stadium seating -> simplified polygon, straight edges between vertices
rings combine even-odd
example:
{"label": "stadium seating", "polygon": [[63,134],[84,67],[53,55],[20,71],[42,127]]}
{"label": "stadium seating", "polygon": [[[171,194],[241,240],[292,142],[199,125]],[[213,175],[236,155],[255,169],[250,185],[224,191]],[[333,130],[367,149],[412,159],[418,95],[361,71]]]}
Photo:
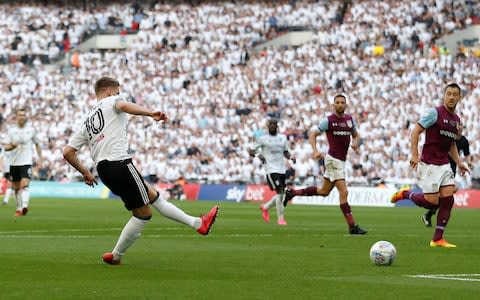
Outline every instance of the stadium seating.
{"label": "stadium seating", "polygon": [[[101,75],[115,76],[120,80],[125,98],[147,106],[162,108],[171,120],[168,125],[156,124],[147,119],[133,117],[129,127],[131,142],[130,147],[139,167],[146,176],[154,175],[163,182],[172,182],[182,176],[189,181],[206,182],[263,182],[263,172],[259,160],[250,161],[246,150],[263,129],[266,117],[281,117],[281,131],[288,133],[297,161],[292,166],[297,172],[296,183],[311,183],[322,169],[309,156],[311,151],[305,138],[307,132],[332,110],[330,104],[334,93],[344,92],[348,95],[349,111],[356,119],[362,142],[359,154],[350,152],[347,168],[350,183],[365,184],[411,181],[414,175],[408,167],[409,132],[423,109],[440,104],[444,83],[456,81],[463,87],[464,99],[458,108],[465,123],[465,134],[471,142],[471,152],[478,158],[480,143],[478,124],[480,91],[479,59],[472,56],[456,56],[439,50],[434,44],[436,37],[476,23],[479,4],[451,5],[452,1],[437,1],[435,6],[428,6],[432,1],[355,1],[344,10],[344,1],[283,1],[207,2],[196,5],[182,4],[161,4],[135,9],[126,1],[110,7],[108,11],[101,7],[93,11],[76,8],[69,10],[50,5],[0,4],[0,44],[1,72],[3,133],[11,122],[12,111],[19,105],[29,105],[32,118],[43,143],[45,160],[34,168],[36,178],[56,180],[75,180],[79,175],[62,161],[61,151],[71,133],[95,101],[92,91],[93,82]],[[65,51],[65,46],[74,47],[92,31],[106,26],[124,28],[139,28],[136,44],[128,50],[78,53],[76,65],[67,74],[46,64]],[[269,48],[257,53],[251,50],[251,46],[271,37],[272,26],[280,24],[308,26],[315,30],[314,39],[298,48]],[[79,157],[93,167],[86,151]],[[326,140],[323,136],[319,141],[321,148],[326,152]],[[12,22],[17,22],[11,28],[25,28],[19,32],[10,31]],[[40,20],[30,17],[39,14],[46,16]],[[64,41],[67,32],[70,46]],[[16,50],[11,44],[18,40]],[[21,18],[8,17],[17,13]]]}

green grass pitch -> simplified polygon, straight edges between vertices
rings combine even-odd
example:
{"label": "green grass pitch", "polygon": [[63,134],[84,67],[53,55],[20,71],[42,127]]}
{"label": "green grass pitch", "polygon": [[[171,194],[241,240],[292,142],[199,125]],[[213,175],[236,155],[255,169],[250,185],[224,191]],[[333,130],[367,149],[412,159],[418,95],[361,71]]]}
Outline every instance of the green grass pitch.
{"label": "green grass pitch", "polygon": [[[198,215],[217,203],[220,207],[219,216],[209,236],[200,236],[192,229],[164,218],[154,211],[154,216],[138,240],[127,252],[120,266],[105,265],[101,260],[102,253],[112,249],[123,226],[130,217],[118,200],[70,200],[32,199],[30,213],[25,217],[14,218],[14,204],[0,206],[0,299],[258,299],[480,299],[480,239],[478,235],[480,226],[479,209],[454,209],[445,238],[458,245],[457,249],[430,248],[428,244],[434,229],[424,227],[420,220],[421,208],[377,208],[353,207],[353,213],[359,224],[370,231],[366,236],[352,236],[347,233],[345,221],[338,207],[292,205],[286,208],[287,227],[277,227],[275,210],[271,210],[272,223],[266,225],[261,218],[258,205],[249,203],[174,202],[190,214]],[[398,255],[393,265],[388,267],[376,267],[370,262],[368,254],[371,245],[378,240],[388,240],[396,246]],[[431,275],[445,274],[440,278],[415,278],[408,275]]]}

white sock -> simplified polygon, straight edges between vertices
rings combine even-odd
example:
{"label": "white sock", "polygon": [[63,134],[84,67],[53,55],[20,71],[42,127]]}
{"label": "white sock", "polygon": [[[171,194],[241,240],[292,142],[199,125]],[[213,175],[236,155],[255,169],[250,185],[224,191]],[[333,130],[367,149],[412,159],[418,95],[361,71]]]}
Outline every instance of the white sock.
{"label": "white sock", "polygon": [[160,195],[157,199],[152,205],[159,213],[168,218],[196,229],[200,228],[202,222],[199,217],[195,217],[188,215],[183,211],[174,205],[167,201]]}
{"label": "white sock", "polygon": [[16,191],[14,195],[15,196],[16,210],[17,211],[21,211],[22,209],[22,204],[21,189],[20,191]]}
{"label": "white sock", "polygon": [[30,196],[30,195],[28,187],[26,187],[22,189],[21,188],[20,193],[22,201],[22,208],[27,208],[29,204]]}
{"label": "white sock", "polygon": [[283,202],[285,195],[284,193],[280,193],[282,194],[278,194],[277,197],[276,201],[277,217],[279,219],[283,219],[284,217],[284,207]]}
{"label": "white sock", "polygon": [[278,195],[276,195],[272,197],[271,200],[270,200],[264,204],[263,203],[263,207],[267,210],[268,210],[275,205],[277,201]]}
{"label": "white sock", "polygon": [[15,191],[11,188],[8,188],[5,193],[3,201],[3,203],[8,204],[9,200],[9,199],[14,192]]}
{"label": "white sock", "polygon": [[125,252],[135,241],[141,234],[143,230],[145,225],[149,220],[143,220],[136,217],[133,215],[124,227],[112,252],[115,259],[119,259]]}

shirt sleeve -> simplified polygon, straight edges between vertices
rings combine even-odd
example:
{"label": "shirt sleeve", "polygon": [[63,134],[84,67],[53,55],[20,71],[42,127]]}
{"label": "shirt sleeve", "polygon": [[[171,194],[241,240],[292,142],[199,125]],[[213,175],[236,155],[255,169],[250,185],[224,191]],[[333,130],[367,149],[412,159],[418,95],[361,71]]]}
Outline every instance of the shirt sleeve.
{"label": "shirt sleeve", "polygon": [[425,129],[429,128],[435,124],[437,120],[438,116],[437,110],[435,108],[431,108],[423,113],[418,123],[419,125]]}
{"label": "shirt sleeve", "polygon": [[320,132],[324,132],[328,130],[328,118],[324,118],[324,120],[323,118],[317,128]]}
{"label": "shirt sleeve", "polygon": [[356,122],[354,118],[352,116],[352,132],[356,132],[357,130]]}
{"label": "shirt sleeve", "polygon": [[121,96],[117,96],[115,97],[110,101],[112,101],[113,111],[118,114],[122,112],[121,110],[117,109],[116,104],[120,101],[122,101],[129,102]]}
{"label": "shirt sleeve", "polygon": [[85,126],[82,124],[74,133],[71,137],[68,143],[68,146],[70,146],[75,149],[78,150],[83,146],[88,143],[88,137],[86,131]]}
{"label": "shirt sleeve", "polygon": [[256,152],[256,154],[262,153],[263,147],[263,136],[259,136],[256,140],[255,142],[254,149]]}

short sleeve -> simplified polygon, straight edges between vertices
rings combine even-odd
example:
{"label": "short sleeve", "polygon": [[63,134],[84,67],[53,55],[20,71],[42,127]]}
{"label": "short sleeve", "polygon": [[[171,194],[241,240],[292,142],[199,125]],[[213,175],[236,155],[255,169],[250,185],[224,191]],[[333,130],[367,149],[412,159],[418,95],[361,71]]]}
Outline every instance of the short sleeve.
{"label": "short sleeve", "polygon": [[122,101],[129,102],[121,96],[115,96],[117,97],[113,97],[112,101],[111,99],[112,104],[113,108],[112,106],[114,112],[117,113],[117,114],[122,112],[121,110],[117,109],[116,105],[117,105],[118,102]]}
{"label": "short sleeve", "polygon": [[422,114],[418,124],[425,129],[426,129],[431,127],[436,123],[438,116],[437,110],[434,108],[430,108],[432,109],[429,109]]}
{"label": "short sleeve", "polygon": [[324,120],[323,118],[317,128],[319,131],[324,132],[328,130],[328,125],[329,123],[328,118],[324,118]]}
{"label": "short sleeve", "polygon": [[83,125],[82,127],[83,123],[74,133],[71,137],[67,145],[78,150],[83,146],[88,143],[88,137],[84,126]]}

